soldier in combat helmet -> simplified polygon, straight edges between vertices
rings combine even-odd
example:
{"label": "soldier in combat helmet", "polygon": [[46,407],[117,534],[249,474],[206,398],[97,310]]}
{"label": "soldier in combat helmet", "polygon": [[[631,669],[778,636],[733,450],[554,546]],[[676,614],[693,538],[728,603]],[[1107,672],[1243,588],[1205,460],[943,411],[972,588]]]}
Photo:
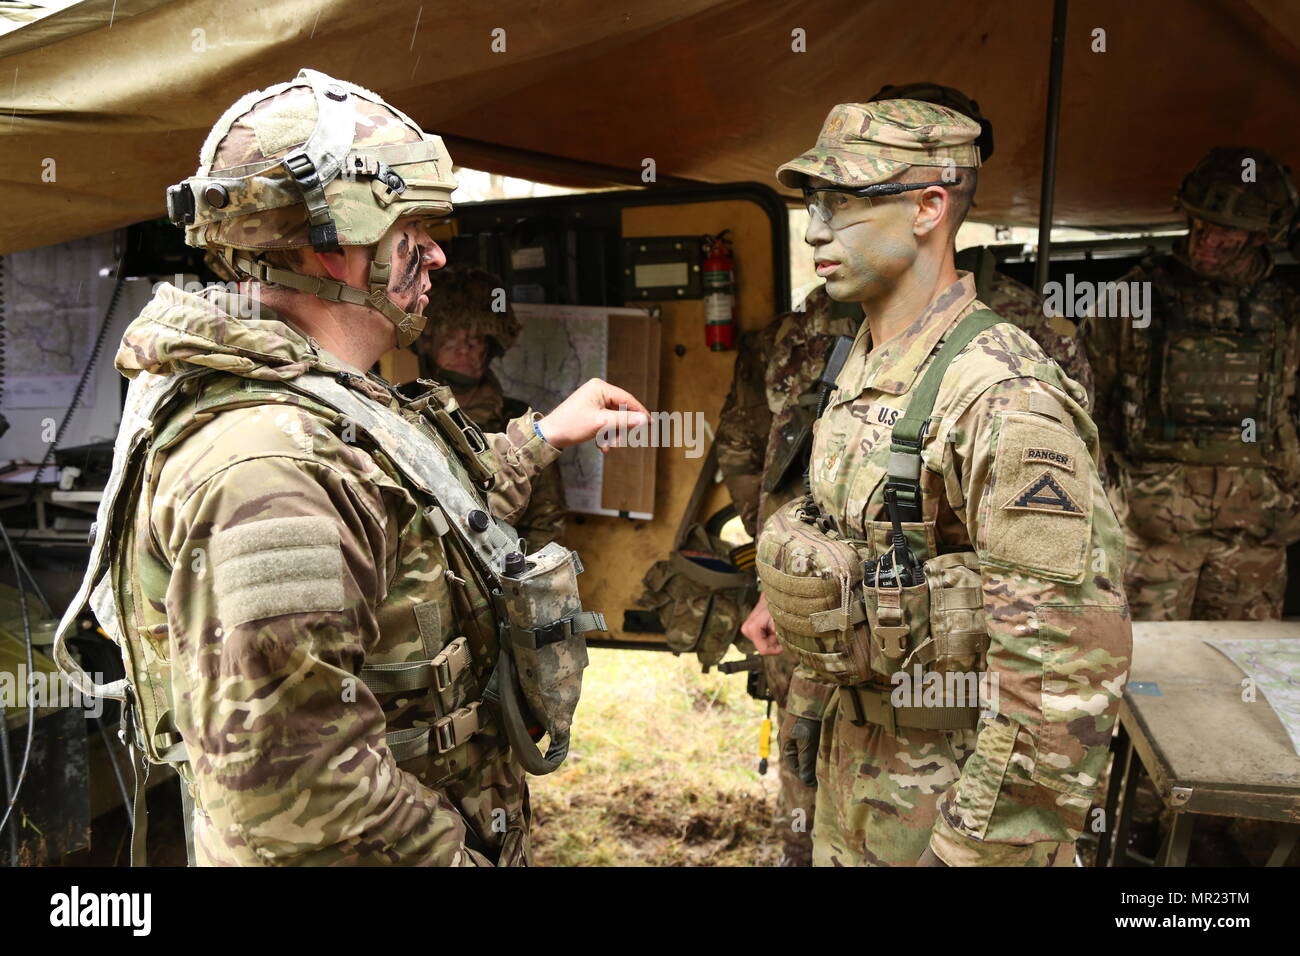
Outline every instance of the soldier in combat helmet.
{"label": "soldier in combat helmet", "polygon": [[1126,316],[1092,317],[1085,336],[1097,379],[1099,432],[1111,462],[1113,500],[1127,537],[1127,591],[1135,619],[1276,619],[1281,616],[1286,577],[1285,547],[1300,538],[1300,443],[1297,439],[1297,370],[1300,366],[1300,301],[1293,283],[1274,274],[1270,246],[1285,241],[1297,210],[1297,194],[1288,167],[1258,148],[1213,148],[1184,179],[1176,197],[1190,228],[1168,254],[1149,256],[1120,281],[1150,284],[1151,312],[1145,321]]}
{"label": "soldier in combat helmet", "polygon": [[[425,313],[428,323],[413,348],[420,360],[420,376],[450,386],[461,409],[485,432],[503,431],[507,422],[527,411],[527,404],[506,396],[490,364],[513,346],[521,326],[507,297],[503,282],[490,272],[473,266],[449,265],[431,274],[432,287]],[[528,506],[512,523],[533,550],[562,537],[567,513],[559,465],[552,462],[535,480]]]}
{"label": "soldier in combat helmet", "polygon": [[[369,369],[390,349],[411,344],[423,326],[430,272],[446,262],[425,224],[451,212],[452,163],[442,142],[374,93],[309,69],[288,82],[245,95],[220,116],[202,147],[198,174],[167,190],[169,215],[193,246],[213,251],[242,282],[191,294],[164,283],[125,334],[115,364],[132,381],[83,586],[60,625],[54,656],[83,693],[124,699],[124,728],[152,765],[169,764],[180,773],[195,863],[209,865],[514,865],[528,863],[530,813],[524,773],[546,773],[561,761],[587,655],[581,636],[604,622],[577,604],[574,555],[556,544],[525,556],[506,522],[526,507],[532,479],[566,447],[645,415],[633,395],[592,379],[545,418],[528,411],[487,437],[466,420],[444,389],[434,387],[409,402]],[[87,599],[104,630],[122,649],[126,679],[101,686],[84,673],[65,643]],[[139,786],[133,861],[138,859],[145,815]],[[553,741],[544,758],[531,741],[537,726]]]}

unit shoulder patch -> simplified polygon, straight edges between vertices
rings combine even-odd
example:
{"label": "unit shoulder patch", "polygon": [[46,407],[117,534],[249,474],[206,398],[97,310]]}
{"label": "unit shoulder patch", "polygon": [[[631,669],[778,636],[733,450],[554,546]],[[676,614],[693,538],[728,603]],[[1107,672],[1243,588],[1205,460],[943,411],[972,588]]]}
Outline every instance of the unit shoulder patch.
{"label": "unit shoulder patch", "polygon": [[1067,514],[1083,517],[1084,513],[1077,503],[1055,478],[1048,472],[1044,471],[1037,477],[1033,479],[1002,505],[1002,509],[1017,510],[1028,510]]}
{"label": "unit shoulder patch", "polygon": [[1088,450],[1074,428],[1030,411],[1007,411],[996,414],[989,438],[993,458],[981,501],[981,527],[977,547],[989,563],[1052,580],[1074,583],[1082,580],[1091,532],[1095,475]]}

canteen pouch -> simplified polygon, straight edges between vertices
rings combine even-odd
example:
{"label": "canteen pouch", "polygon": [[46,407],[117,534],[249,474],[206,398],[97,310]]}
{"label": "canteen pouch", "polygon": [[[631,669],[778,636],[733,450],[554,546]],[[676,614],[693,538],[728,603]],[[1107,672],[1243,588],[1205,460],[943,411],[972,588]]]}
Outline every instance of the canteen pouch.
{"label": "canteen pouch", "polygon": [[861,542],[844,541],[818,524],[807,498],[794,500],[773,514],[759,539],[756,564],[780,644],[798,660],[828,682],[847,686],[862,683],[871,677],[868,633],[861,601],[862,565]]}
{"label": "canteen pouch", "polygon": [[[503,677],[498,688],[510,741],[526,770],[537,775],[555,770],[567,755],[571,724],[581,693],[582,673],[588,663],[586,632],[607,629],[602,615],[581,610],[576,578],[582,567],[576,554],[554,541],[529,557],[518,575],[500,575],[507,631],[506,653],[501,656]],[[539,739],[543,730],[551,738],[546,758],[542,758],[535,747],[520,738],[520,727],[527,724],[528,741]],[[522,694],[532,718],[518,713],[514,683]]]}

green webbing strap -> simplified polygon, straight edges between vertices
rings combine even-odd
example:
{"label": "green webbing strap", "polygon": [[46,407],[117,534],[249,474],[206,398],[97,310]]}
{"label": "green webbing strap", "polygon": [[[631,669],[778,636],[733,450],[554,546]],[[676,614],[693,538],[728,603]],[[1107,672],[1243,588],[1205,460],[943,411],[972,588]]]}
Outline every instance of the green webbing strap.
{"label": "green webbing strap", "polygon": [[185,835],[187,862],[188,867],[196,867],[196,860],[194,846],[193,822],[195,806],[189,787],[182,777],[180,784],[182,811],[182,817]]}
{"label": "green webbing strap", "polygon": [[933,413],[934,405],[945,374],[952,360],[980,333],[1005,321],[991,310],[978,310],[964,317],[943,343],[918,386],[914,389],[905,414],[893,425],[887,479],[883,488],[896,499],[901,521],[921,521],[920,495],[921,449],[925,429]]}

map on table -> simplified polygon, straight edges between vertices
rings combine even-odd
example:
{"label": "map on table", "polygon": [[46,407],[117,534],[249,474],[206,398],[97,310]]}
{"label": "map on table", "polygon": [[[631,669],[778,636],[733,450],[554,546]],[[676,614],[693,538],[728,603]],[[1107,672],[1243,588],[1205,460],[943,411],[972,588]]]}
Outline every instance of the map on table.
{"label": "map on table", "polygon": [[1300,757],[1300,640],[1282,638],[1259,640],[1206,640],[1205,642],[1223,653],[1255,682],[1255,686],[1279,717],[1290,738],[1296,753]]}

